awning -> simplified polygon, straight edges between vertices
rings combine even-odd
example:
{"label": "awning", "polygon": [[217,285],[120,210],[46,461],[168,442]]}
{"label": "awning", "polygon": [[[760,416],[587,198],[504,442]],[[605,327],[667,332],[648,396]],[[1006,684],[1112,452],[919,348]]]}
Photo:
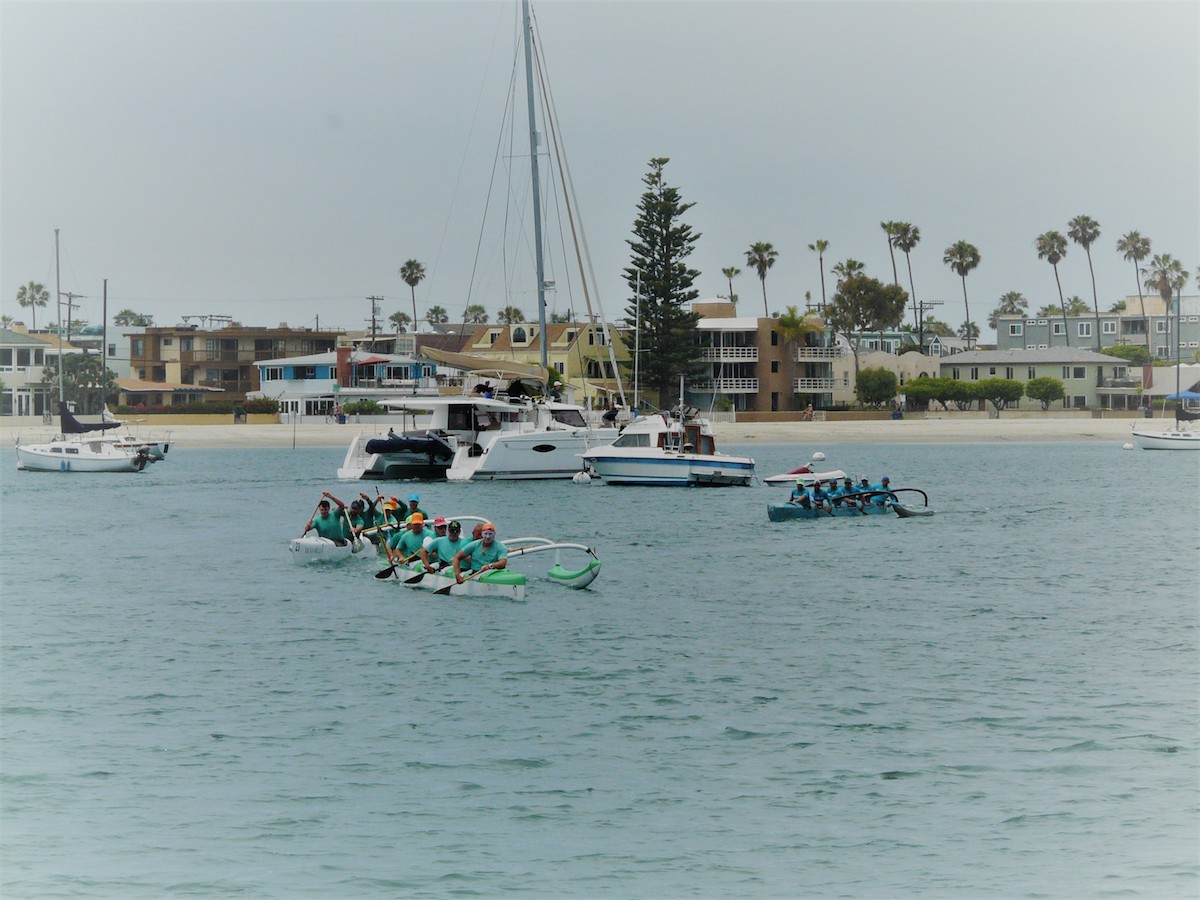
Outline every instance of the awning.
{"label": "awning", "polygon": [[352,360],[352,365],[357,366],[373,365],[392,362],[388,357],[372,356],[362,360]]}
{"label": "awning", "polygon": [[127,393],[146,393],[159,392],[163,393],[224,392],[224,388],[179,383],[157,382],[144,381],[130,378],[115,378],[114,381],[119,389]]}
{"label": "awning", "polygon": [[494,375],[498,377],[519,378],[533,378],[545,382],[545,372],[539,364],[518,362],[513,360],[500,360],[447,351],[429,347],[423,347],[418,350],[418,355],[429,360],[474,373]]}
{"label": "awning", "polygon": [[1177,393],[1168,395],[1163,399],[1172,400],[1200,400],[1200,393],[1189,390],[1184,390]]}

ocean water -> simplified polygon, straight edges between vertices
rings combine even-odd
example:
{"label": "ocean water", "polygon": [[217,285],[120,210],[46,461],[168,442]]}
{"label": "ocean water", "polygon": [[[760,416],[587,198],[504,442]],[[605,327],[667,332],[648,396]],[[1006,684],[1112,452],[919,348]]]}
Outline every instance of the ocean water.
{"label": "ocean water", "polygon": [[297,569],[286,551],[326,487],[348,502],[357,486],[334,480],[340,449],[222,450],[182,447],[138,477],[16,473],[13,451],[0,452],[0,889],[6,897],[447,897],[508,895],[558,897],[1195,897],[1200,891],[1198,788],[1200,461],[1195,454],[1127,452],[1112,444],[1045,444],[726,447],[755,454],[761,476],[787,470],[820,448],[832,466],[928,491],[937,516],[909,520],[881,517],[769,524],[765,507],[783,488],[692,490],[541,484],[421,485],[422,505],[433,513],[489,515],[504,535],[537,534],[594,545],[605,567],[591,589],[575,592],[533,577],[524,604],[439,597],[373,578],[375,564]]}

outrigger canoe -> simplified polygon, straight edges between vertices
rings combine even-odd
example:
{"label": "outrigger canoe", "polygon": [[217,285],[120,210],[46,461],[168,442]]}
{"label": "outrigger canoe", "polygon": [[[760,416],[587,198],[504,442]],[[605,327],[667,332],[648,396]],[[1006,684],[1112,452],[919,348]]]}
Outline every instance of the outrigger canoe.
{"label": "outrigger canoe", "polygon": [[[935,511],[928,506],[928,498],[924,491],[914,488],[899,488],[888,491],[864,492],[857,495],[863,498],[864,502],[861,508],[853,504],[845,504],[827,509],[820,507],[806,507],[788,502],[768,504],[768,519],[773,522],[796,520],[813,520],[827,518],[857,517],[895,512],[901,518],[931,516]],[[924,502],[922,506],[902,504],[895,494],[906,491],[920,494]],[[880,496],[887,498],[885,505],[874,502]]]}
{"label": "outrigger canoe", "polygon": [[[413,563],[406,566],[396,566],[391,577],[403,585],[446,595],[524,601],[527,580],[525,575],[510,568],[489,571],[457,583],[449,567],[434,573],[424,572],[420,563]],[[545,538],[531,537],[511,539],[504,542],[509,548],[508,559],[512,559],[525,555],[552,550],[556,551],[554,565],[545,575],[551,582],[576,589],[586,588],[599,574],[601,564],[593,549],[581,544],[553,542]],[[561,564],[558,552],[563,550],[576,550],[585,552],[590,558],[580,569],[568,569]],[[383,576],[390,571],[386,569],[376,577]]]}
{"label": "outrigger canoe", "polygon": [[333,540],[315,535],[306,535],[289,541],[289,549],[293,562],[299,565],[340,563],[352,558],[367,559],[376,558],[375,546],[365,540],[347,541],[339,545]]}

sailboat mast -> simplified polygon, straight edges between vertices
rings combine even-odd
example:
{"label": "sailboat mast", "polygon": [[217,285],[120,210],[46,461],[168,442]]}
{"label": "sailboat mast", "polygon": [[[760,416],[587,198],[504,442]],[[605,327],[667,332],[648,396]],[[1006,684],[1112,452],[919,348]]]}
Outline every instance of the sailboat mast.
{"label": "sailboat mast", "polygon": [[61,300],[60,268],[59,261],[59,229],[55,229],[56,300],[56,308],[58,316],[58,346],[59,396],[60,404],[65,400],[64,389],[62,331]]}
{"label": "sailboat mast", "polygon": [[538,143],[534,96],[532,40],[532,26],[529,0],[522,0],[524,47],[529,128],[535,251],[540,348],[540,362],[543,369],[548,369],[548,349],[546,335],[545,289],[538,150]]}

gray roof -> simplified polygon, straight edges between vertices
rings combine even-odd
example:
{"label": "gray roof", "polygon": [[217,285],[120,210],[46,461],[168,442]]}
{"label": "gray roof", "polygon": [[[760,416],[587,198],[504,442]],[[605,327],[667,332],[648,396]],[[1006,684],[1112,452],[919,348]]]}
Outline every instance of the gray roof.
{"label": "gray roof", "polygon": [[1043,349],[1022,349],[975,351],[965,352],[942,358],[941,365],[986,365],[1019,364],[1032,365],[1043,364],[1080,363],[1129,366],[1129,361],[1124,358],[1102,354],[1094,351],[1073,347],[1054,347]]}
{"label": "gray roof", "polygon": [[[49,346],[46,342],[22,332],[18,332],[10,329],[0,328],[0,344],[12,346],[32,346],[45,348]],[[64,350],[71,346],[68,344],[64,344]],[[57,349],[57,345],[53,345],[51,349]]]}

